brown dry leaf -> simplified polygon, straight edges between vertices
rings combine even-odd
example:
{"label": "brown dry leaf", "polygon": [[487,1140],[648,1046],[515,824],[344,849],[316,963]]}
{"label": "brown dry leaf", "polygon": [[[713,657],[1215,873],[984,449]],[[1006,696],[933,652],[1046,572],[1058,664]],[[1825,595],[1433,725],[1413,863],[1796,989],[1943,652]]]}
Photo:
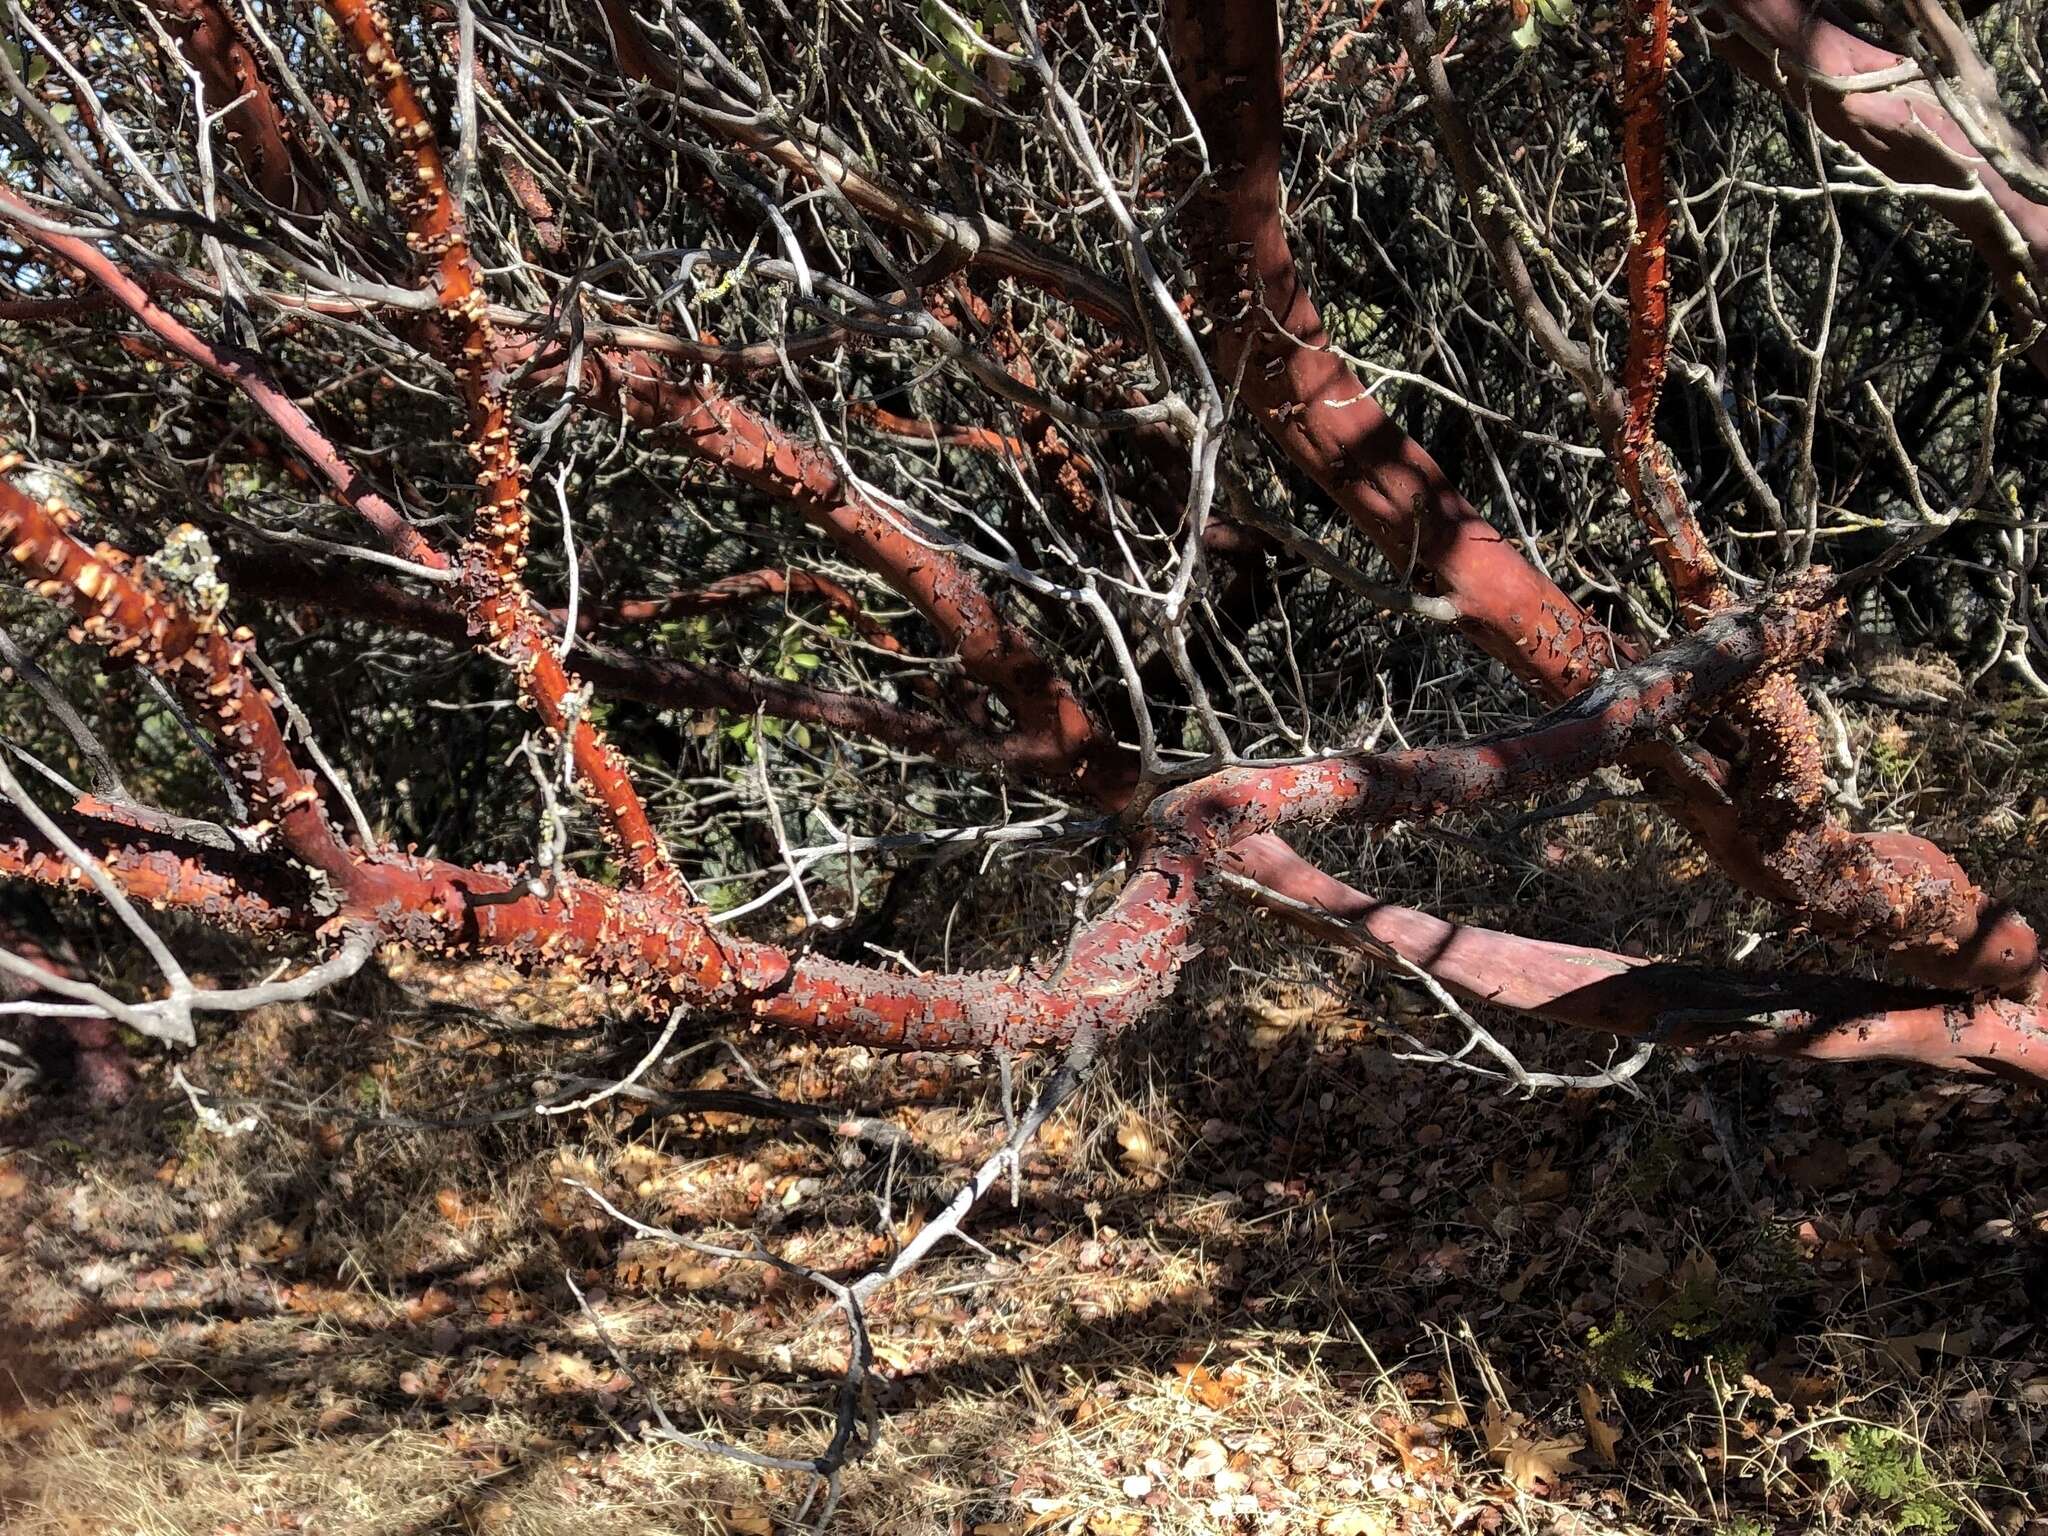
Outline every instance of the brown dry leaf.
{"label": "brown dry leaf", "polygon": [[61,1428],[76,1416],[76,1410],[68,1405],[42,1409],[19,1408],[0,1413],[0,1442],[26,1439],[50,1433]]}
{"label": "brown dry leaf", "polygon": [[1468,1412],[1454,1386],[1447,1381],[1442,1388],[1444,1406],[1431,1417],[1434,1422],[1452,1428],[1468,1428],[1471,1422]]}
{"label": "brown dry leaf", "polygon": [[1579,1388],[1579,1400],[1589,1442],[1601,1462],[1609,1467],[1616,1464],[1616,1448],[1621,1437],[1621,1430],[1600,1417],[1600,1395],[1592,1383],[1582,1383]]}
{"label": "brown dry leaf", "polygon": [[1446,1476],[1449,1470],[1447,1455],[1440,1443],[1441,1431],[1432,1423],[1417,1424],[1394,1421],[1388,1416],[1380,1421],[1380,1426],[1394,1445],[1400,1458],[1404,1475],[1417,1482],[1435,1482]]}
{"label": "brown dry leaf", "polygon": [[1939,1327],[1915,1334],[1889,1337],[1881,1341],[1885,1351],[1909,1373],[1916,1376],[1924,1374],[1926,1368],[1921,1359],[1921,1351],[1958,1356],[1968,1355],[1972,1332]]}
{"label": "brown dry leaf", "polygon": [[1538,1156],[1521,1181],[1521,1197],[1524,1202],[1532,1203],[1561,1200],[1570,1192],[1570,1179],[1567,1171],[1554,1168],[1550,1165],[1555,1152],[1546,1148]]}
{"label": "brown dry leaf", "polygon": [[1167,1159],[1162,1140],[1134,1110],[1126,1113],[1117,1131],[1117,1139],[1126,1163],[1135,1170],[1155,1173],[1164,1169]]}
{"label": "brown dry leaf", "polygon": [[774,1522],[768,1511],[757,1506],[735,1506],[725,1511],[722,1517],[723,1529],[732,1536],[773,1536]]}
{"label": "brown dry leaf", "polygon": [[875,1357],[891,1371],[900,1374],[911,1373],[922,1369],[930,1364],[932,1352],[928,1344],[913,1340],[890,1340],[878,1338],[871,1341],[871,1347]]}
{"label": "brown dry leaf", "polygon": [[28,1186],[27,1179],[11,1161],[0,1165],[0,1199],[11,1200],[21,1197],[26,1191]]}
{"label": "brown dry leaf", "polygon": [[1849,1151],[1840,1141],[1830,1138],[1820,1138],[1804,1153],[1784,1159],[1781,1165],[1783,1172],[1795,1183],[1810,1190],[1823,1191],[1833,1189],[1846,1181],[1851,1171]]}
{"label": "brown dry leaf", "polygon": [[473,1218],[468,1211],[462,1194],[452,1187],[442,1187],[435,1193],[435,1204],[441,1216],[459,1229],[468,1226]]}
{"label": "brown dry leaf", "polygon": [[1227,1467],[1230,1453],[1213,1437],[1194,1440],[1189,1447],[1190,1453],[1179,1468],[1181,1477],[1192,1480],[1209,1479]]}
{"label": "brown dry leaf", "polygon": [[1551,1255],[1539,1254],[1528,1262],[1514,1278],[1503,1283],[1498,1291],[1502,1300],[1509,1303],[1514,1303],[1520,1300],[1530,1282],[1544,1274],[1550,1266]]}
{"label": "brown dry leaf", "polygon": [[598,1383],[598,1373],[590,1360],[580,1353],[550,1351],[522,1363],[543,1383],[543,1389],[551,1395],[560,1395],[566,1392],[593,1389]]}
{"label": "brown dry leaf", "polygon": [[1637,1294],[1669,1275],[1671,1267],[1668,1259],[1659,1251],[1625,1243],[1616,1250],[1616,1265],[1620,1282],[1628,1293]]}
{"label": "brown dry leaf", "polygon": [[719,1284],[723,1278],[723,1271],[714,1264],[679,1261],[662,1267],[661,1276],[667,1283],[688,1290],[703,1290]]}
{"label": "brown dry leaf", "polygon": [[582,1213],[572,1208],[572,1202],[564,1196],[572,1194],[581,1201],[580,1192],[559,1190],[551,1187],[535,1202],[535,1209],[541,1220],[549,1229],[558,1232],[566,1231],[577,1225]]}
{"label": "brown dry leaf", "polygon": [[1233,1368],[1226,1368],[1219,1373],[1212,1373],[1207,1367],[1195,1362],[1177,1362],[1174,1368],[1187,1397],[1213,1410],[1222,1411],[1235,1401],[1244,1384],[1244,1376]]}
{"label": "brown dry leaf", "polygon": [[1386,1517],[1377,1511],[1360,1506],[1338,1511],[1326,1517],[1321,1526],[1322,1536],[1384,1536],[1389,1527]]}
{"label": "brown dry leaf", "polygon": [[1672,1271],[1671,1279],[1673,1286],[1682,1289],[1689,1287],[1711,1288],[1719,1279],[1718,1266],[1712,1255],[1702,1248],[1693,1252]]}
{"label": "brown dry leaf", "polygon": [[1509,1483],[1521,1492],[1541,1492],[1555,1490],[1566,1474],[1579,1470],[1572,1458],[1586,1447],[1583,1438],[1539,1438],[1526,1432],[1527,1416],[1505,1409],[1499,1402],[1489,1400],[1481,1427],[1490,1457],[1501,1467]]}
{"label": "brown dry leaf", "polygon": [[417,1322],[432,1321],[455,1311],[458,1304],[455,1297],[440,1286],[430,1285],[424,1292],[404,1305],[403,1310],[409,1321]]}
{"label": "brown dry leaf", "polygon": [[1281,1043],[1311,1015],[1308,1009],[1282,1007],[1269,1004],[1254,1004],[1254,1011],[1258,1019],[1247,1032],[1254,1049],[1264,1052],[1273,1050]]}

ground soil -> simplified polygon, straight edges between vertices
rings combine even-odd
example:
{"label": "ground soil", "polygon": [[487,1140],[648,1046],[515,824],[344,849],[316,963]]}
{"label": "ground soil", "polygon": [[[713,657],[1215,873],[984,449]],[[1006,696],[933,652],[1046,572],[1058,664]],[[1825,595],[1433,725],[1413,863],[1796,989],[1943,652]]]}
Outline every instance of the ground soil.
{"label": "ground soil", "polygon": [[[1239,1532],[1980,1530],[2048,1536],[2048,1097],[2007,1081],[1659,1056],[1627,1091],[1510,1096],[1497,1081],[1399,1059],[1402,1032],[1455,1042],[1423,998],[1345,958],[1246,919],[1216,931],[1182,998],[1117,1051],[968,1230],[872,1307],[877,1445],[849,1470],[832,1529],[881,1532]],[[344,993],[217,1031],[179,1064],[246,1133],[204,1129],[161,1055],[141,1052],[142,1090],[124,1111],[95,1110],[53,1076],[0,1111],[0,1524],[10,1533],[763,1532],[801,1513],[810,1479],[649,1438],[652,1401],[682,1430],[781,1458],[813,1455],[829,1438],[846,1331],[804,1279],[631,1235],[568,1180],[586,1183],[637,1217],[844,1276],[885,1258],[1004,1134],[991,1065],[731,1039],[777,1096],[822,1108],[815,1124],[619,1098],[575,1115],[443,1128],[413,1122],[522,1102],[565,1073],[623,1071],[653,1038],[572,989],[389,957]],[[1512,829],[1517,813],[1329,854],[1395,896],[1548,936],[1753,963],[1855,963],[1732,894],[1642,806],[1626,803]],[[2038,915],[2048,915],[2048,817],[2038,727],[1852,709],[1863,822],[1933,831]],[[1017,915],[979,939],[992,955],[1057,937],[1042,863],[976,889],[983,914],[1013,900]],[[752,1089],[713,1021],[689,1025],[651,1082],[670,1092]],[[1569,1069],[1606,1054],[1600,1041],[1502,1022],[1499,1032],[1532,1063]]]}

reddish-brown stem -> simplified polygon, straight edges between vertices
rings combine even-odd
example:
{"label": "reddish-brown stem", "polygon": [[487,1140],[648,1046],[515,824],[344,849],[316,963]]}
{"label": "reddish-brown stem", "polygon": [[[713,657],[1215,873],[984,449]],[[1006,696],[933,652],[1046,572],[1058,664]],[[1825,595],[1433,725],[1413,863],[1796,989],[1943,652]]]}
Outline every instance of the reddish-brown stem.
{"label": "reddish-brown stem", "polygon": [[1261,886],[1276,913],[1326,940],[1401,957],[1471,1001],[1627,1037],[1650,1036],[1671,1046],[1830,1061],[1896,1060],[1961,1072],[1988,1072],[2034,1080],[2048,1077],[2048,1003],[1995,997],[1964,1001],[1865,981],[1803,975],[1757,977],[1630,957],[1599,949],[1521,937],[1376,900],[1300,860],[1276,838],[1246,840],[1231,851],[1230,865]]}
{"label": "reddish-brown stem", "polygon": [[[673,892],[612,890],[569,876],[544,889],[512,875],[408,857],[360,855],[333,872],[334,923],[369,924],[386,937],[437,952],[569,966],[604,984],[621,1002],[741,1003],[755,1020],[812,1035],[896,1047],[1041,1046],[1120,1029],[1173,990],[1220,858],[1228,856],[1275,891],[1415,957],[1449,983],[1504,1005],[1631,1033],[1650,1026],[1673,1041],[1792,1055],[1889,1054],[1959,1069],[2042,1073],[2026,1054],[2042,1035],[2038,1009],[2004,1001],[1963,1005],[1889,993],[1876,997],[1813,981],[1772,992],[1712,974],[1689,979],[1687,1013],[1675,1020],[1652,975],[1610,956],[1449,926],[1401,909],[1356,910],[1363,897],[1300,863],[1271,832],[1340,815],[1368,823],[1442,813],[1576,778],[1763,669],[1784,666],[1819,646],[1826,617],[1786,609],[1724,616],[1679,650],[1609,678],[1574,705],[1523,730],[1466,746],[1227,771],[1159,798],[1146,810],[1135,873],[1111,911],[1079,932],[1059,968],[904,978],[716,937]],[[154,905],[197,908],[216,922],[263,933],[319,924],[310,890],[249,855],[183,844],[161,832],[71,815],[68,831],[131,895]],[[80,873],[15,817],[0,812],[0,872],[60,886]],[[95,608],[99,638],[126,646],[132,624],[164,619],[167,634],[192,624],[171,597],[124,591]],[[49,510],[29,508],[16,524],[47,543]],[[83,573],[67,559],[55,598],[72,601]],[[261,695],[250,700],[250,719],[271,719]]]}
{"label": "reddish-brown stem", "polygon": [[1656,418],[1667,365],[1670,327],[1668,245],[1671,216],[1667,193],[1665,89],[1671,62],[1671,0],[1624,0],[1623,13],[1622,143],[1624,176],[1634,220],[1625,262],[1629,297],[1628,348],[1624,371],[1625,416],[1616,446],[1617,471],[1687,624],[1694,624],[1728,600],[1717,563],[1697,523],[1675,471],[1656,436]]}
{"label": "reddish-brown stem", "polygon": [[993,428],[944,424],[898,414],[867,402],[855,402],[848,409],[848,417],[884,435],[937,444],[1028,462],[1028,450],[1022,441]]}
{"label": "reddish-brown stem", "polygon": [[[252,680],[245,660],[252,637],[245,629],[226,634],[219,620],[218,597],[209,553],[192,528],[181,528],[162,556],[143,563],[106,544],[89,547],[66,530],[74,517],[55,496],[40,504],[0,478],[0,542],[10,563],[45,599],[68,606],[77,619],[73,638],[105,647],[111,657],[147,669],[166,681],[227,748],[260,818],[277,828],[295,857],[331,876],[343,876],[352,863],[328,821],[313,778],[295,762],[264,691]],[[192,597],[184,600],[167,589],[170,581],[193,584]],[[0,473],[18,461],[0,457]]]}
{"label": "reddish-brown stem", "polygon": [[458,590],[468,615],[490,645],[504,651],[519,681],[522,697],[568,745],[573,763],[632,879],[666,895],[680,891],[681,883],[619,755],[583,714],[581,692],[552,645],[521,581],[529,521],[526,473],[512,439],[512,419],[490,372],[496,345],[481,281],[429,117],[401,61],[383,12],[371,0],[328,0],[328,7],[369,73],[396,151],[392,168],[411,248],[432,262],[435,286],[447,327],[442,349],[460,384],[479,493],[472,539],[464,549]]}
{"label": "reddish-brown stem", "polygon": [[255,56],[227,11],[213,0],[152,0],[188,64],[197,72],[204,86],[206,112],[227,111],[223,119],[227,144],[257,190],[277,206],[296,212],[313,212],[319,200],[296,176],[288,124]]}
{"label": "reddish-brown stem", "polygon": [[1241,380],[1241,397],[1282,451],[1323,489],[1417,589],[1452,602],[1461,632],[1546,697],[1567,698],[1620,659],[1612,638],[1461,496],[1428,453],[1400,430],[1336,354],[1289,246],[1279,206],[1282,141],[1279,51],[1272,5],[1261,0],[1216,5],[1177,0],[1167,10],[1177,75],[1218,162],[1189,212],[1196,279],[1215,328],[1220,376]]}
{"label": "reddish-brown stem", "polygon": [[[73,1070],[78,1083],[95,1109],[117,1107],[130,1099],[136,1084],[133,1063],[112,1020],[103,1018],[65,1017],[60,1021],[73,1051]],[[4,920],[0,920],[0,947],[58,979],[82,980],[75,965],[68,964]],[[10,972],[0,972],[0,1004],[32,999],[44,990],[29,978]],[[0,846],[0,863],[4,863],[5,849]]]}
{"label": "reddish-brown stem", "polygon": [[[1774,92],[1896,182],[1969,190],[1981,187],[1983,198],[1931,200],[1929,207],[1949,220],[1975,247],[2015,308],[2030,321],[2044,319],[2041,294],[2048,277],[2048,208],[2014,187],[1976,152],[1963,128],[1920,81],[1906,80],[1881,88],[1843,88],[1848,81],[1896,70],[1910,61],[1831,21],[1808,0],[1715,0],[1715,6],[1733,30],[1714,32],[1713,48],[1757,83]],[[2048,373],[2048,336],[2036,341],[2028,354],[2037,369]]]}
{"label": "reddish-brown stem", "polygon": [[[605,695],[678,710],[717,709],[748,716],[759,710],[773,717],[856,734],[906,750],[965,765],[1031,770],[1032,746],[1009,735],[997,735],[865,695],[840,692],[751,674],[717,662],[636,656],[591,639],[579,639],[575,653],[578,675]],[[357,617],[461,645],[469,639],[467,620],[449,603],[355,574],[342,581],[332,571],[244,551],[225,551],[221,563],[236,592],[313,606],[326,617]],[[559,638],[559,616],[550,616],[550,642]]]}
{"label": "reddish-brown stem", "polygon": [[[784,502],[834,542],[845,557],[875,573],[913,604],[957,656],[966,675],[1001,698],[1016,720],[1017,760],[1044,774],[1074,777],[1093,793],[1104,781],[1128,782],[1129,760],[1100,729],[1065,679],[1043,659],[1034,640],[1002,614],[977,579],[949,551],[913,534],[901,517],[848,487],[832,459],[816,446],[791,437],[732,398],[691,381],[679,381],[645,353],[588,353],[579,385],[593,400],[719,467],[732,478]],[[516,366],[531,351],[515,343],[500,346],[505,365]]]}
{"label": "reddish-brown stem", "polygon": [[[1061,260],[1011,229],[979,216],[939,212],[820,145],[793,140],[763,121],[729,110],[718,117],[714,127],[738,146],[807,181],[827,183],[863,214],[922,237],[939,247],[938,258],[1020,281],[1051,295],[1123,335],[1140,330],[1129,295],[1096,273]],[[623,72],[631,79],[672,92],[686,111],[699,104],[695,98],[716,95],[694,71],[678,65],[647,35],[626,0],[598,0],[603,29]]]}
{"label": "reddish-brown stem", "polygon": [[716,612],[769,598],[811,597],[845,620],[865,640],[877,648],[895,654],[903,654],[902,644],[881,622],[866,612],[847,587],[823,574],[792,566],[761,568],[724,577],[700,588],[661,596],[615,600],[579,615],[579,630],[608,624],[645,625],[671,618]]}
{"label": "reddish-brown stem", "polygon": [[[227,748],[256,805],[281,831],[292,856],[325,878],[326,922],[310,893],[287,897],[273,867],[254,875],[225,871],[206,855],[167,847],[165,838],[128,817],[92,821],[96,840],[112,844],[117,856],[107,862],[130,895],[157,905],[194,905],[214,920],[261,930],[370,924],[390,938],[531,962],[552,957],[549,940],[606,958],[609,975],[644,977],[653,971],[650,952],[662,953],[663,983],[683,1001],[701,1002],[729,995],[740,980],[725,947],[675,882],[620,895],[587,881],[542,896],[515,876],[470,871],[436,861],[350,851],[337,840],[326,818],[317,784],[293,760],[272,707],[272,698],[248,679],[249,632],[224,633],[217,601],[225,595],[201,550],[187,537],[149,566],[106,544],[89,550],[65,530],[67,514],[56,501],[37,503],[0,480],[0,546],[45,599],[70,607],[80,620],[74,638],[106,647],[112,658],[151,668],[181,695],[194,717]],[[0,870],[61,885],[83,879],[81,871],[38,838],[24,834],[14,849],[0,848]],[[783,969],[772,952],[761,958],[778,977]],[[239,872],[252,861],[237,857],[224,867]]]}
{"label": "reddish-brown stem", "polygon": [[[1399,430],[1333,350],[1289,245],[1279,205],[1282,140],[1278,34],[1271,0],[1232,0],[1215,6],[1171,0],[1166,11],[1177,76],[1210,145],[1226,146],[1190,210],[1197,283],[1217,330],[1218,359],[1274,443],[1337,502],[1417,588],[1452,601],[1461,631],[1544,698],[1569,698],[1627,653],[1622,643],[1538,570],[1455,490],[1429,455]],[[2040,958],[2033,930],[1970,883],[1945,853],[1921,839],[1858,837],[1826,819],[1783,825],[1775,843],[1693,765],[1655,745],[1640,764],[1660,773],[1669,803],[1730,875],[1840,930],[1890,945],[1907,973],[1938,984],[2010,989],[2032,985]],[[1771,779],[1753,779],[1749,804],[1768,795]]]}
{"label": "reddish-brown stem", "polygon": [[[566,875],[544,889],[516,877],[411,857],[364,855],[338,877],[339,922],[369,923],[387,937],[431,950],[582,967],[624,1001],[741,1002],[755,1019],[815,1036],[899,1048],[1038,1046],[1120,1029],[1172,991],[1214,887],[1215,862],[1233,845],[1268,832],[1340,818],[1371,825],[1466,808],[1578,778],[1649,734],[1662,731],[1762,668],[1793,664],[1823,641],[1826,616],[1779,608],[1723,615],[1668,654],[1609,677],[1582,699],[1518,731],[1458,746],[1229,770],[1165,794],[1148,806],[1138,830],[1133,875],[1109,912],[1079,929],[1059,967],[917,977],[868,970],[736,940],[723,943],[676,894],[649,888],[620,892]],[[0,846],[0,866],[45,879],[70,879],[68,866],[26,838],[18,848]],[[159,898],[170,899],[155,837],[135,876]],[[185,886],[200,900],[224,900],[234,888],[215,879]],[[132,848],[144,835],[123,827],[95,840]],[[109,860],[110,871],[127,881],[128,867]]]}
{"label": "reddish-brown stem", "polygon": [[[312,931],[321,922],[305,880],[293,877],[290,866],[241,850],[227,850],[116,820],[60,811],[46,811],[75,844],[110,873],[133,902],[191,913],[218,927],[262,938]],[[86,877],[11,805],[0,803],[0,874],[59,889],[77,889],[87,885]]]}
{"label": "reddish-brown stem", "polygon": [[343,457],[329,438],[274,380],[258,358],[233,348],[205,341],[159,304],[145,288],[89,241],[39,228],[29,220],[32,210],[4,186],[0,186],[0,216],[18,235],[78,268],[173,352],[238,388],[308,461],[337,498],[363,518],[376,531],[391,552],[412,562],[444,570],[449,563]]}

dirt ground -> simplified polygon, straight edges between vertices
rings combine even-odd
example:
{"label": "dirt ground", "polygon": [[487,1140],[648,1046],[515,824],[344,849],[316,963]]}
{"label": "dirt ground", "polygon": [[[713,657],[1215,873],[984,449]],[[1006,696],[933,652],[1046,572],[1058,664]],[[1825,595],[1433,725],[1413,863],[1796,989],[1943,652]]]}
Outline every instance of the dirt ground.
{"label": "dirt ground", "polygon": [[[1178,1005],[1121,1046],[1025,1158],[1017,1194],[998,1189],[954,1242],[872,1306],[878,1443],[848,1471],[833,1530],[980,1533],[1600,1531],[2048,1533],[2048,1103],[2037,1089],[1877,1066],[1824,1069],[1658,1055],[1628,1092],[1505,1095],[1497,1082],[1394,1059],[1396,1027],[1445,1039],[1421,998],[1344,958],[1247,920],[1214,935]],[[248,1132],[208,1131],[157,1058],[130,1108],[101,1114],[49,1084],[0,1109],[0,1524],[9,1534],[770,1532],[802,1511],[809,1478],[648,1438],[650,1399],[682,1430],[776,1457],[812,1456],[830,1437],[846,1329],[805,1279],[633,1236],[565,1179],[587,1182],[634,1216],[845,1277],[886,1258],[1004,1134],[995,1073],[986,1063],[734,1041],[777,1096],[822,1108],[814,1122],[617,1098],[580,1114],[441,1128],[411,1122],[521,1102],[565,1073],[618,1074],[654,1036],[603,1028],[588,999],[484,970],[448,975],[396,957],[317,1008],[276,1009],[212,1037],[181,1063]],[[1515,816],[1390,838],[1352,866],[1394,896],[1548,935],[1764,964],[1813,958],[1818,945],[1736,898],[1637,805],[1511,828]],[[2037,914],[2048,914],[2048,809],[2037,725],[1851,712],[1867,818],[1942,834]],[[666,1091],[747,1089],[740,1061],[689,1025],[650,1082]],[[1597,1041],[1503,1024],[1526,1061],[1570,1069]],[[987,953],[1049,941],[1062,916],[1022,899]],[[1966,765],[1937,788],[1921,781],[1928,760]],[[1049,884],[1042,864],[1019,867],[1016,890]]]}

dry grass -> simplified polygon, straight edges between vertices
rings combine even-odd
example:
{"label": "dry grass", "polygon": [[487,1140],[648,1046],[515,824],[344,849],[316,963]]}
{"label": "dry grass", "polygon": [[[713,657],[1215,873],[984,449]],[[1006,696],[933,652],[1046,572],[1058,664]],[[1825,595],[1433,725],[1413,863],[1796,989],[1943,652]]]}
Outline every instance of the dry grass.
{"label": "dry grass", "polygon": [[[835,1530],[1010,1533],[1529,1531],[2048,1533],[2048,1328],[2042,1096],[2030,1089],[1899,1072],[1653,1062],[1640,1101],[1613,1093],[1514,1103],[1472,1080],[1391,1063],[1381,1026],[1418,1023],[1418,1002],[1348,962],[1246,921],[1217,935],[1175,1010],[1128,1044],[1026,1159],[1020,1205],[992,1198],[971,1232],[875,1306],[882,1444],[851,1472]],[[815,1268],[855,1271],[883,1256],[882,1202],[898,1240],[1002,1134],[991,1072],[972,1063],[747,1044],[781,1095],[888,1117],[911,1135],[900,1152],[736,1115],[605,1112],[460,1130],[347,1129],[342,1110],[416,1112],[562,1065],[637,1055],[646,1037],[610,1041],[573,994],[401,967],[317,1011],[275,1010],[196,1053],[187,1074],[222,1090],[317,1105],[234,1141],[205,1135],[161,1082],[112,1120],[50,1095],[14,1105],[0,1125],[0,1516],[8,1533],[762,1532],[800,1504],[801,1479],[642,1440],[644,1386],[686,1426],[784,1456],[822,1444],[845,1338],[801,1282],[632,1240],[560,1181],[582,1176],[644,1218],[725,1236],[750,1232]],[[1634,806],[1498,837],[1483,826],[1389,839],[1364,862],[1382,890],[1550,935],[1726,955],[1767,915],[1735,901]],[[1910,719],[1856,721],[1867,805],[1951,837],[2034,911],[2048,911],[2035,737]],[[987,950],[1045,941],[1062,919],[1043,895],[1006,902],[978,887]],[[1529,1028],[1507,1031],[1532,1061],[1581,1060],[1586,1041]],[[667,1086],[714,1086],[737,1075],[708,1049],[676,1066]],[[1962,777],[1933,792],[1916,766],[1928,729]],[[620,1371],[568,1293],[571,1271],[632,1373]],[[1754,959],[1803,958],[1815,941],[1766,929]]]}

